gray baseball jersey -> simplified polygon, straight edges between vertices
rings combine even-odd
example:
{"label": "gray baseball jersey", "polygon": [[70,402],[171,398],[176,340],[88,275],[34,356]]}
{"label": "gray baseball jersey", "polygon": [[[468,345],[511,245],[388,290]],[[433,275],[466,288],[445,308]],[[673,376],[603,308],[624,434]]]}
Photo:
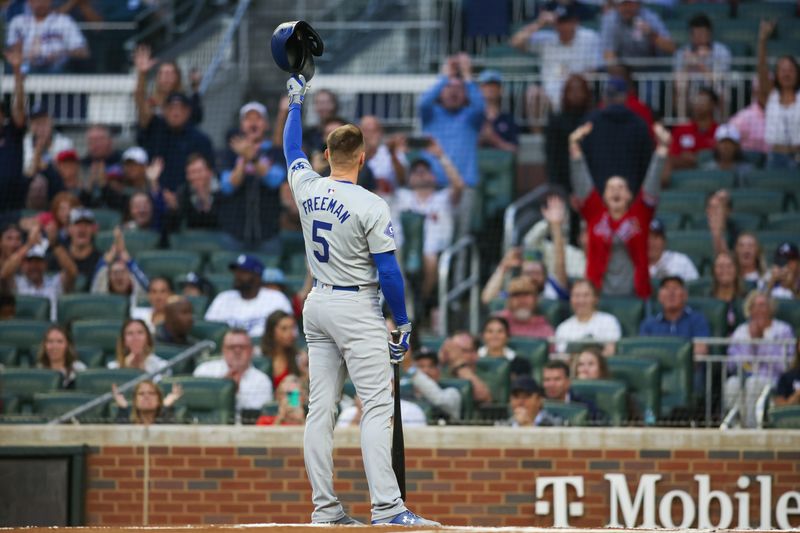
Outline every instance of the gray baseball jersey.
{"label": "gray baseball jersey", "polygon": [[307,159],[296,159],[289,167],[289,183],[298,207],[306,246],[306,253],[312,275],[321,282],[339,286],[375,285],[378,281],[376,267],[369,254],[388,252],[396,249],[389,207],[382,198],[352,183],[322,177],[312,169]]}

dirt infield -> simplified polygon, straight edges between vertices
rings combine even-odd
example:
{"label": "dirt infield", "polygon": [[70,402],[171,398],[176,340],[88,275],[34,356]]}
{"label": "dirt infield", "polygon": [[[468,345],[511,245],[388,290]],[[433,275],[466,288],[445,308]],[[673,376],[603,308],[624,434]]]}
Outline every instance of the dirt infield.
{"label": "dirt infield", "polygon": [[414,531],[434,533],[440,531],[454,532],[483,533],[505,532],[514,533],[629,533],[633,531],[637,533],[660,532],[672,532],[755,533],[769,533],[756,530],[719,529],[711,530],[689,529],[619,529],[609,528],[583,529],[579,528],[501,527],[474,527],[454,526],[438,528],[407,527],[386,525],[376,526],[367,525],[361,526],[336,526],[301,524],[249,524],[234,526],[229,525],[213,526],[157,527],[103,527],[43,528],[39,527],[29,528],[0,528],[0,532],[41,533],[52,533],[56,530],[66,533],[274,533],[278,531],[288,531],[292,533],[319,533],[321,529],[328,531],[333,530],[388,533]]}

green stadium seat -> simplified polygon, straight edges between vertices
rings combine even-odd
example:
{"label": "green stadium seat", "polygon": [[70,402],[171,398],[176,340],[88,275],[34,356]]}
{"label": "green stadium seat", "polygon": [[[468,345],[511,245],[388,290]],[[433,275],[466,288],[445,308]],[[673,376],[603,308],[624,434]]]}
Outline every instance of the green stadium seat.
{"label": "green stadium seat", "polygon": [[528,57],[523,52],[507,44],[495,44],[487,47],[485,53],[486,57],[497,59],[512,57],[521,57],[519,58]]}
{"label": "green stadium seat", "polygon": [[625,383],[634,400],[639,414],[644,415],[649,409],[656,417],[660,416],[661,408],[660,402],[661,392],[661,382],[660,369],[658,361],[646,359],[640,359],[629,357],[609,357],[607,361],[611,378]]}
{"label": "green stadium seat", "polygon": [[[169,361],[190,347],[187,346],[182,346],[164,343],[156,343],[154,349],[154,353],[163,359]],[[194,361],[190,358],[177,365],[172,368],[172,372],[175,374],[191,374],[195,366]]]}
{"label": "green stadium seat", "polygon": [[727,303],[712,297],[690,297],[687,303],[691,308],[703,314],[708,321],[711,331],[712,336],[723,337],[727,335]]}
{"label": "green stadium seat", "polygon": [[741,19],[749,19],[755,21],[765,18],[770,18],[780,20],[782,26],[792,27],[795,6],[790,2],[751,1],[753,2],[738,2],[738,17]]}
{"label": "green stadium seat", "polygon": [[76,320],[72,323],[71,328],[73,339],[77,346],[99,347],[107,357],[113,357],[116,352],[117,341],[119,337],[123,323],[122,319],[96,319],[94,320]]}
{"label": "green stadium seat", "polygon": [[710,277],[701,277],[697,279],[687,282],[686,283],[687,290],[690,297],[707,297],[710,293],[713,281]]}
{"label": "green stadium seat", "polygon": [[511,337],[508,342],[509,346],[516,352],[516,357],[526,359],[529,363],[532,370],[532,377],[541,383],[543,369],[549,358],[549,343],[544,339],[539,339],[520,337]]}
{"label": "green stadium seat", "polygon": [[492,403],[497,404],[508,404],[510,384],[510,362],[505,358],[484,357],[478,360],[477,365],[476,373],[486,384],[490,388],[492,397]]}
{"label": "green stadium seat", "polygon": [[211,340],[217,344],[217,350],[221,349],[222,338],[229,328],[229,327],[226,323],[202,320],[196,320],[191,331],[191,335],[196,338],[202,340]]}
{"label": "green stadium seat", "polygon": [[26,362],[30,365],[34,365],[33,360],[34,354],[30,354],[30,347],[41,342],[50,323],[45,321],[35,320],[12,319],[14,320],[0,321],[0,342],[5,345],[14,346],[17,350],[17,364],[22,365]]}
{"label": "green stadium seat", "polygon": [[300,291],[305,284],[306,280],[306,275],[285,275],[284,285],[286,290],[289,294],[294,294]]}
{"label": "green stadium seat", "polygon": [[503,150],[487,149],[478,149],[478,163],[480,179],[479,188],[483,211],[483,217],[491,217],[503,212],[508,205],[513,201],[514,189],[514,154]]}
{"label": "green stadium seat", "polygon": [[0,344],[0,365],[2,365],[2,368],[10,368],[19,366],[19,362],[17,348],[11,345]]}
{"label": "green stadium seat", "polygon": [[[85,404],[94,399],[97,395],[84,393],[68,391],[64,392],[38,393],[33,395],[33,413],[51,418],[57,417]],[[78,417],[78,420],[83,423],[102,423],[108,421],[107,410],[107,405],[103,404],[95,407]]]}
{"label": "green stadium seat", "polygon": [[565,425],[579,427],[588,425],[589,413],[588,409],[585,405],[577,403],[567,403],[555,401],[543,401],[543,410],[554,416],[563,420]]}
{"label": "green stadium seat", "polygon": [[277,402],[267,402],[262,408],[261,413],[266,416],[277,416],[279,410],[280,404]]}
{"label": "green stadium seat", "polygon": [[194,251],[174,250],[154,250],[139,253],[136,257],[136,261],[148,277],[165,276],[171,279],[177,276],[184,275],[190,272],[196,272],[200,270],[202,261],[199,253]]}
{"label": "green stadium seat", "polygon": [[628,422],[627,395],[627,389],[624,382],[613,380],[573,380],[570,387],[577,395],[592,401],[605,416],[605,419],[609,425],[620,426]]}
{"label": "green stadium seat", "polygon": [[198,253],[205,257],[209,257],[213,253],[220,251],[225,250],[225,239],[226,235],[223,231],[203,230],[185,230],[170,235],[170,248],[174,250],[189,251]]}
{"label": "green stadium seat", "polygon": [[555,328],[570,316],[569,302],[561,300],[555,300],[539,298],[537,305],[537,312],[541,314],[546,318],[553,328]]}
{"label": "green stadium seat", "polygon": [[[136,256],[140,253],[147,250],[153,250],[158,247],[161,237],[157,232],[146,230],[127,230],[123,232],[126,247],[131,255]],[[109,249],[114,240],[113,230],[100,231],[96,236],[95,241],[96,247],[100,250],[104,251]]]}
{"label": "green stadium seat", "polygon": [[673,172],[670,179],[670,187],[675,190],[698,191],[698,192],[711,193],[723,188],[730,188],[734,186],[735,182],[735,178],[732,172],[720,170],[687,170]]}
{"label": "green stadium seat", "polygon": [[193,315],[197,318],[202,318],[210,302],[208,296],[204,295],[197,295],[193,296],[188,296],[186,297],[192,305]]}
{"label": "green stadium seat", "polygon": [[800,334],[800,300],[794,299],[775,299],[777,307],[775,317],[788,323]]}
{"label": "green stadium seat", "polygon": [[780,429],[800,429],[800,406],[796,405],[786,406],[774,407],[770,409],[768,415],[769,423],[769,427]]}
{"label": "green stadium seat", "polygon": [[768,262],[771,264],[775,250],[784,242],[792,242],[796,244],[800,243],[800,232],[791,230],[773,231],[770,230],[766,231],[761,231],[757,232],[757,236]]}
{"label": "green stadium seat", "polygon": [[780,191],[786,193],[795,193],[797,186],[797,178],[796,171],[788,170],[767,169],[755,170],[747,174],[747,185],[754,188]]}
{"label": "green stadium seat", "polygon": [[210,273],[205,276],[207,280],[211,283],[214,289],[217,294],[224,291],[233,289],[233,274],[229,272],[213,272],[215,273]]}
{"label": "green stadium seat", "polygon": [[442,345],[445,341],[447,337],[443,336],[428,334],[421,334],[419,338],[421,346],[423,346],[429,349],[434,352],[438,353]]}
{"label": "green stadium seat", "polygon": [[679,230],[683,228],[685,221],[685,217],[681,213],[658,211],[655,216],[663,223],[667,232]]}
{"label": "green stadium seat", "polygon": [[493,314],[503,310],[506,305],[506,298],[497,297],[490,301],[488,305],[490,314]]}
{"label": "green stadium seat", "polygon": [[796,212],[788,212],[786,213],[775,213],[768,215],[767,220],[764,225],[764,230],[775,231],[796,231],[800,226],[800,213]]}
{"label": "green stadium seat", "polygon": [[233,381],[226,379],[186,377],[172,377],[163,379],[160,385],[167,395],[175,384],[181,384],[184,393],[175,405],[176,416],[179,420],[203,424],[228,424],[233,422],[235,403],[235,385]]}
{"label": "green stadium seat", "polygon": [[693,367],[692,344],[686,339],[674,337],[637,337],[620,339],[616,350],[618,355],[658,361],[661,373],[661,415],[668,415],[674,408],[689,406],[692,401],[692,387]]}
{"label": "green stadium seat", "polygon": [[619,322],[621,327],[623,336],[632,336],[638,334],[639,326],[644,316],[644,301],[636,297],[624,297],[602,296],[598,304],[598,310],[606,312],[615,316]]}
{"label": "green stadium seat", "polygon": [[113,294],[68,294],[60,297],[58,303],[58,321],[63,324],[69,324],[77,320],[101,319],[105,320],[112,319],[122,320],[127,318],[130,305],[130,299],[124,296]]}
{"label": "green stadium seat", "polygon": [[680,190],[667,190],[662,192],[659,199],[658,208],[659,213],[669,212],[692,216],[704,212],[705,206],[705,196],[694,191]]}
{"label": "green stadium seat", "polygon": [[102,208],[94,208],[92,211],[95,217],[96,222],[100,231],[105,231],[112,230],[121,224],[122,218],[120,211],[114,209]]}
{"label": "green stadium seat", "polygon": [[16,312],[15,317],[21,319],[42,320],[47,322],[50,318],[50,299],[36,296],[22,295],[16,297]]}
{"label": "green stadium seat", "polygon": [[439,380],[439,387],[446,388],[450,387],[455,388],[460,392],[462,401],[461,406],[462,420],[469,420],[473,418],[474,414],[474,404],[472,387],[472,383],[468,380],[453,378],[444,378]]}
{"label": "green stadium seat", "polygon": [[768,42],[767,50],[768,56],[778,58],[787,55],[791,55],[796,58],[800,53],[800,38],[796,38],[794,39],[788,39]]}
{"label": "green stadium seat", "polygon": [[687,24],[692,17],[698,14],[705,14],[715,22],[719,19],[728,19],[730,14],[730,6],[726,3],[716,3],[702,2],[690,4],[676,3],[673,8],[673,15],[681,19],[681,24]]}
{"label": "green stadium seat", "polygon": [[[762,216],[750,213],[744,213],[734,212],[729,214],[729,218],[740,230],[747,231],[756,231],[760,226],[762,222]],[[704,211],[691,218],[687,228],[693,230],[708,230],[708,220]]]}
{"label": "green stadium seat", "polygon": [[677,232],[672,232],[667,235],[668,240],[667,247],[672,250],[684,253],[691,259],[701,274],[705,268],[711,264],[713,251],[711,233],[707,230],[685,230]]}
{"label": "green stadium seat", "polygon": [[779,191],[759,189],[760,188],[740,188],[729,191],[733,212],[746,212],[756,214],[763,216],[785,209],[785,195]]}
{"label": "green stadium seat", "polygon": [[422,272],[423,264],[423,251],[425,216],[421,214],[410,211],[403,211],[400,216],[403,235],[402,255],[403,269],[406,274],[412,276],[418,275]]}
{"label": "green stadium seat", "polygon": [[294,276],[305,275],[307,268],[307,258],[305,252],[299,252],[301,253],[288,254],[283,257],[283,269],[287,276]]}
{"label": "green stadium seat", "polygon": [[[18,413],[19,409],[19,401],[17,397],[9,393],[5,393],[0,394],[0,405],[2,408],[0,411],[1,414],[6,415],[14,414]],[[0,423],[5,423],[5,420],[0,420]]]}
{"label": "green stadium seat", "polygon": [[[211,253],[207,266],[209,273],[230,273],[229,265],[234,262],[238,256],[243,252],[223,251],[218,251]],[[260,259],[265,266],[269,268],[279,268],[281,259],[278,254],[269,254],[258,252],[244,252]]]}
{"label": "green stadium seat", "polygon": [[7,369],[0,373],[0,390],[16,397],[19,403],[19,412],[24,414],[32,412],[33,404],[33,397],[35,393],[53,392],[58,390],[61,386],[62,380],[61,374],[57,371],[46,369],[31,368],[29,369]]}
{"label": "green stadium seat", "polygon": [[88,369],[76,375],[75,386],[76,391],[94,394],[103,394],[111,391],[112,384],[120,386],[144,374],[144,372],[140,370],[132,368],[119,368],[115,369]]}
{"label": "green stadium seat", "polygon": [[263,355],[253,356],[252,362],[253,366],[259,370],[270,376],[272,375],[272,359],[268,357],[264,357]]}
{"label": "green stadium seat", "polygon": [[89,368],[103,368],[106,362],[104,352],[100,347],[86,346],[80,346],[75,348],[79,359],[79,360],[85,364]]}

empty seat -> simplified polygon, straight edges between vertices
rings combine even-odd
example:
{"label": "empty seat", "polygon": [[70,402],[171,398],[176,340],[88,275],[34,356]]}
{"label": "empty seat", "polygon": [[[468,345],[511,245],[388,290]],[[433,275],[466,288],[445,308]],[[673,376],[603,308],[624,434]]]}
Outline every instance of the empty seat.
{"label": "empty seat", "polygon": [[296,276],[305,275],[307,270],[307,258],[305,252],[302,253],[286,254],[283,259],[282,264],[284,270],[287,276]]}
{"label": "empty seat", "polygon": [[704,297],[709,295],[710,293],[713,281],[710,277],[702,277],[685,283],[689,296],[698,297]]}
{"label": "empty seat", "polygon": [[779,191],[759,189],[760,188],[742,188],[729,191],[733,211],[739,212],[746,212],[765,216],[771,213],[784,210],[784,194]]}
{"label": "empty seat", "polygon": [[779,231],[797,231],[800,226],[800,213],[796,212],[789,212],[787,213],[773,213],[768,215],[766,223],[764,225],[764,230]]}
{"label": "empty seat", "polygon": [[62,375],[57,371],[46,369],[6,369],[0,375],[0,390],[17,398],[19,403],[20,412],[25,413],[31,412],[33,405],[33,397],[34,393],[53,392],[60,388],[62,381]]}
{"label": "empty seat", "polygon": [[89,346],[78,346],[76,348],[78,359],[82,362],[89,368],[102,368],[105,366],[106,362],[103,350],[99,347]]}
{"label": "empty seat", "polygon": [[[482,214],[484,218],[490,218],[499,213],[503,212],[508,205],[513,201],[514,187],[514,153],[506,151],[493,149],[478,149],[478,166],[480,177],[479,187],[480,191],[479,195],[482,203]],[[473,217],[474,220],[479,217]]]}
{"label": "empty seat", "polygon": [[233,285],[233,275],[229,272],[213,272],[206,275],[206,279],[210,282],[213,287],[215,292],[218,293],[232,289]]}
{"label": "empty seat", "polygon": [[451,387],[457,389],[461,396],[461,420],[469,420],[473,418],[474,414],[474,402],[473,397],[472,384],[469,380],[453,378],[444,378],[439,380],[439,386],[443,388]]}
{"label": "empty seat", "polygon": [[227,424],[233,422],[233,418],[235,402],[235,385],[233,381],[226,379],[183,377],[172,377],[163,379],[160,385],[167,395],[175,384],[180,384],[184,393],[175,405],[176,417],[187,422],[207,424]]}
{"label": "empty seat", "polygon": [[[146,250],[153,250],[158,247],[161,237],[159,233],[148,230],[127,230],[123,231],[126,247],[129,253],[134,256]],[[114,238],[113,230],[106,230],[98,233],[95,238],[95,245],[100,250],[108,250],[113,242]]]}
{"label": "empty seat", "polygon": [[96,222],[100,231],[106,231],[111,230],[120,225],[122,218],[120,211],[106,208],[94,208],[92,211],[95,217]]}
{"label": "empty seat", "polygon": [[187,298],[192,305],[193,313],[195,317],[199,318],[203,317],[208,306],[209,302],[209,297],[205,295],[195,295],[191,296],[187,296]]}
{"label": "empty seat", "polygon": [[171,235],[170,236],[170,248],[174,250],[189,251],[195,252],[203,255],[207,258],[210,254],[226,249],[226,235],[224,231],[202,230],[185,230]]}
{"label": "empty seat", "polygon": [[667,231],[668,232],[682,229],[685,223],[685,216],[680,213],[665,211],[658,211],[655,216],[657,218],[661,221]]}
{"label": "empty seat", "polygon": [[728,171],[720,170],[686,170],[673,172],[670,179],[670,185],[673,190],[687,190],[708,193],[714,192],[720,189],[733,187],[735,180],[733,173]]}
{"label": "empty seat", "polygon": [[[208,268],[210,272],[217,273],[228,273],[230,264],[234,263],[236,259],[243,252],[222,251],[212,252],[208,264]],[[245,252],[248,254],[256,257],[267,267],[272,268],[276,268],[280,266],[280,256],[276,254],[269,254],[258,252]]]}
{"label": "empty seat", "polygon": [[6,368],[15,367],[19,365],[19,361],[18,357],[17,348],[11,345],[1,344],[0,347],[0,365]]}
{"label": "empty seat", "polygon": [[706,265],[710,264],[713,251],[711,233],[706,230],[683,230],[685,231],[671,232],[668,236],[668,248],[685,254],[692,260],[701,274]]}
{"label": "empty seat", "polygon": [[115,369],[89,369],[76,375],[75,385],[75,389],[80,392],[95,394],[102,394],[111,391],[112,384],[120,386],[144,374],[141,370],[130,368],[119,368]]}
{"label": "empty seat", "polygon": [[[2,408],[0,412],[4,415],[16,414],[19,410],[19,401],[17,396],[4,392],[0,394],[0,405]],[[0,424],[5,421],[0,420]]]}
{"label": "empty seat", "polygon": [[60,297],[58,303],[58,319],[60,323],[68,324],[76,320],[101,319],[116,319],[121,320],[127,317],[131,301],[126,297],[114,294],[68,294]]}
{"label": "empty seat", "polygon": [[476,374],[484,381],[491,391],[492,399],[492,403],[497,404],[504,404],[508,403],[510,383],[510,364],[508,360],[504,358],[485,357],[478,360],[477,365]]}
{"label": "empty seat", "polygon": [[620,426],[628,421],[627,396],[626,398],[627,389],[624,382],[613,380],[572,380],[571,389],[577,395],[592,401],[605,416],[605,421],[612,426]]}
{"label": "empty seat", "polygon": [[567,403],[555,401],[543,401],[543,410],[563,421],[565,425],[578,427],[588,425],[589,413],[588,409],[585,405],[577,403]]}
{"label": "empty seat", "polygon": [[788,323],[797,331],[800,327],[800,300],[794,299],[775,299],[777,307],[775,317]]}
{"label": "empty seat", "polygon": [[667,190],[662,192],[659,198],[658,207],[659,213],[666,212],[678,213],[692,216],[704,212],[705,206],[705,196],[694,191],[676,190]]}
{"label": "empty seat", "polygon": [[758,239],[767,258],[767,261],[771,263],[775,251],[783,242],[791,242],[796,244],[800,243],[800,232],[796,230],[785,230],[779,231],[759,231],[757,234]]}
{"label": "empty seat", "polygon": [[623,336],[632,336],[638,333],[639,326],[644,316],[644,301],[638,297],[607,296],[603,295],[598,304],[598,309],[611,314],[615,316],[619,322],[621,327]]}
{"label": "empty seat", "polygon": [[531,367],[533,377],[541,384],[542,373],[544,366],[548,360],[549,354],[549,343],[544,339],[539,339],[520,337],[513,337],[509,339],[508,345],[516,352],[516,357],[526,359]]}
{"label": "empty seat", "polygon": [[143,271],[151,278],[155,276],[164,276],[170,278],[198,271],[201,265],[201,258],[199,253],[193,251],[171,250],[153,250],[139,253],[136,257],[137,262]]}
{"label": "empty seat", "polygon": [[14,320],[0,321],[0,342],[5,345],[14,346],[17,350],[18,364],[23,364],[22,359],[26,360],[29,364],[33,364],[32,358],[34,354],[30,354],[30,347],[42,341],[45,332],[49,326],[49,322],[36,320],[30,320],[12,319]]}
{"label": "empty seat", "polygon": [[117,319],[97,319],[93,320],[76,320],[71,324],[71,329],[75,343],[79,346],[99,347],[107,357],[115,355],[117,343],[122,328],[123,320]]}
{"label": "empty seat", "polygon": [[788,405],[790,406],[772,407],[768,414],[769,422],[769,426],[773,428],[786,429],[800,429],[800,405]]}
{"label": "empty seat", "polygon": [[[34,414],[41,415],[51,418],[55,418],[87,403],[96,398],[97,395],[77,392],[64,392],[40,393],[35,394],[33,398],[33,410]],[[77,417],[80,422],[85,423],[102,423],[108,421],[107,412],[107,404],[103,404],[94,407]]]}
{"label": "empty seat", "polygon": [[687,303],[693,309],[703,314],[708,321],[712,336],[719,337],[723,337],[727,335],[727,303],[712,297],[690,297]]}
{"label": "empty seat", "polygon": [[629,357],[610,357],[607,361],[609,370],[612,378],[625,383],[629,391],[633,396],[639,414],[644,415],[649,410],[656,417],[660,416],[660,408],[661,384],[660,369],[658,361],[647,359],[641,359]]}
{"label": "empty seat", "polygon": [[446,337],[437,335],[427,334],[421,334],[419,338],[421,346],[423,346],[429,349],[434,352],[438,353],[442,345],[446,339]]}
{"label": "empty seat", "polygon": [[222,339],[229,327],[226,323],[202,320],[196,320],[191,331],[191,335],[196,338],[202,340],[212,340],[217,344],[218,348],[221,347]]}
{"label": "empty seat", "polygon": [[50,319],[50,300],[44,297],[25,295],[16,295],[16,312],[15,317],[21,319],[42,320],[46,321]]}
{"label": "empty seat", "polygon": [[[754,231],[758,229],[762,222],[762,216],[751,213],[734,212],[729,214],[729,218],[736,226],[739,230]],[[704,211],[691,218],[689,223],[687,229],[698,230],[708,230],[708,220]]]}

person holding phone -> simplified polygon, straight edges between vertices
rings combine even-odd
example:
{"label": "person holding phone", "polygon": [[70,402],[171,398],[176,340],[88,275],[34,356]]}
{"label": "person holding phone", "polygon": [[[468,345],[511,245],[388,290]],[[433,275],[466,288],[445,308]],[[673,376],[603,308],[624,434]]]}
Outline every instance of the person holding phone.
{"label": "person holding phone", "polygon": [[304,406],[307,400],[307,394],[302,385],[300,378],[293,375],[289,375],[284,378],[281,383],[276,392],[276,400],[278,404],[278,411],[276,415],[263,415],[259,417],[256,423],[258,425],[305,425],[306,414]]}

